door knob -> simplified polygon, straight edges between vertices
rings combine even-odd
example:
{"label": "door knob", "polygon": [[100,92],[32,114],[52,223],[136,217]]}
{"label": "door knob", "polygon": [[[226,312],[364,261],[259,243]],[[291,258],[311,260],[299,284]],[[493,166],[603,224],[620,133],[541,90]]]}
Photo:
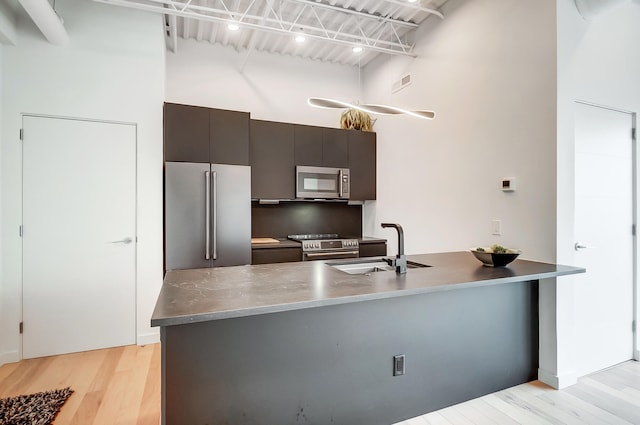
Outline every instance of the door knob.
{"label": "door knob", "polygon": [[575,251],[579,251],[585,249],[593,249],[596,247],[584,245],[578,242],[577,241],[574,245],[574,247]]}
{"label": "door knob", "polygon": [[130,244],[133,240],[132,238],[128,237],[125,238],[120,240],[114,241],[109,242],[111,243],[117,243]]}

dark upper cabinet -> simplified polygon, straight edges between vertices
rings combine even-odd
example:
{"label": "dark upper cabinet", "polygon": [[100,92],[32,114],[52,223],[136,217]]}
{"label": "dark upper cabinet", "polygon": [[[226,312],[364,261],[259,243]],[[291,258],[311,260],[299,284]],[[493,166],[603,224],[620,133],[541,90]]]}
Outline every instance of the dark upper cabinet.
{"label": "dark upper cabinet", "polygon": [[249,147],[250,113],[215,109],[210,110],[210,111],[210,162],[213,163],[237,165],[249,165]]}
{"label": "dark upper cabinet", "polygon": [[348,130],[348,149],[349,167],[351,175],[351,192],[350,199],[355,200],[376,200],[376,133],[353,130]]}
{"label": "dark upper cabinet", "polygon": [[348,155],[348,131],[339,129],[329,128],[322,128],[323,166],[339,168],[346,168],[349,166]]}
{"label": "dark upper cabinet", "polygon": [[240,165],[249,165],[249,126],[250,118],[249,113],[214,109],[202,107],[169,103],[164,104],[164,153],[165,161],[180,162],[213,163]]}
{"label": "dark upper cabinet", "polygon": [[294,125],[295,165],[318,166],[341,168],[348,168],[348,140],[347,131],[338,129],[299,125]]}
{"label": "dark upper cabinet", "polygon": [[251,120],[250,141],[250,163],[252,167],[252,199],[295,199],[295,172],[294,149],[294,126],[290,124],[266,121]]}
{"label": "dark upper cabinet", "polygon": [[165,103],[164,108],[164,151],[165,161],[208,163],[210,157],[209,144],[210,146],[209,135],[210,120],[208,108],[169,103]]}
{"label": "dark upper cabinet", "polygon": [[314,166],[323,166],[323,128],[319,127],[300,125],[293,125],[294,133],[294,155],[295,165]]}

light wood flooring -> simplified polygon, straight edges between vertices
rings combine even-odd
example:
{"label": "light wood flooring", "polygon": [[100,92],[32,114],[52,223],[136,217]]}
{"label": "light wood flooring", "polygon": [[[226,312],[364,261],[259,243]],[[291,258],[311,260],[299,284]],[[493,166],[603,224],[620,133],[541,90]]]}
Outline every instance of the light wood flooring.
{"label": "light wood flooring", "polygon": [[551,388],[537,381],[524,384],[399,423],[396,425],[491,425],[500,424],[547,425],[566,424],[570,425],[598,424],[640,425],[640,362],[630,361],[579,379],[578,384],[559,391]]}
{"label": "light wood flooring", "polygon": [[[144,346],[130,346],[21,361],[0,367],[0,398],[70,386],[74,391],[59,413],[54,424],[143,424],[158,425],[160,416],[160,344]],[[468,425],[523,424],[527,425],[566,424],[640,424],[640,363],[631,361],[580,379],[578,384],[558,392],[536,381],[518,386],[399,423],[399,425]]]}
{"label": "light wood flooring", "polygon": [[158,425],[160,420],[160,343],[144,346],[128,346],[27,360],[3,365],[0,369],[0,398],[49,390],[70,386],[74,392],[62,407],[54,422],[55,425],[70,424],[94,425],[103,424],[131,424]]}

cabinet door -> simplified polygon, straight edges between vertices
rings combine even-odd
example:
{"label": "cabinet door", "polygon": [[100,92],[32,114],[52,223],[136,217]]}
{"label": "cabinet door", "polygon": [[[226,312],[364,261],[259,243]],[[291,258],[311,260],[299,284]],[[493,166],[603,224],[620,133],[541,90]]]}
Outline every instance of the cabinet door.
{"label": "cabinet door", "polygon": [[338,168],[346,168],[349,166],[348,157],[348,130],[344,130],[331,128],[323,128],[322,146],[323,154],[323,166]]}
{"label": "cabinet door", "polygon": [[164,104],[164,153],[165,161],[209,163],[210,154],[209,151],[209,108],[168,103]]}
{"label": "cabinet door", "polygon": [[295,178],[293,125],[282,123],[266,121],[251,120],[250,145],[250,155],[252,171],[252,199],[295,199]]}
{"label": "cabinet door", "polygon": [[314,166],[323,166],[323,128],[310,126],[298,125],[294,125],[295,165]]}
{"label": "cabinet door", "polygon": [[210,109],[210,162],[216,164],[245,165],[249,165],[249,129],[250,113],[214,109]]}
{"label": "cabinet door", "polygon": [[267,249],[252,249],[252,258],[251,265],[290,262],[302,261],[302,252],[301,248],[271,248]]}
{"label": "cabinet door", "polygon": [[349,130],[348,135],[349,165],[351,176],[351,194],[350,199],[355,200],[376,200],[376,134],[372,132],[366,132],[355,130]]}
{"label": "cabinet door", "polygon": [[366,257],[387,256],[387,246],[386,242],[377,242],[375,243],[361,243],[359,246],[359,257]]}

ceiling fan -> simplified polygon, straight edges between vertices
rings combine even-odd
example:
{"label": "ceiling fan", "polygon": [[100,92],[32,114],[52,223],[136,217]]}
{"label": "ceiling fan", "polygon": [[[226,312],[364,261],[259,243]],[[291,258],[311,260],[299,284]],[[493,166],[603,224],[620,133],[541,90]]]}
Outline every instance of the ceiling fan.
{"label": "ceiling fan", "polygon": [[418,118],[431,120],[435,118],[435,111],[421,110],[413,111],[387,105],[371,104],[360,105],[327,98],[317,98],[311,97],[307,101],[310,106],[324,108],[347,109],[351,108],[372,114],[389,115],[395,115],[404,114]]}

